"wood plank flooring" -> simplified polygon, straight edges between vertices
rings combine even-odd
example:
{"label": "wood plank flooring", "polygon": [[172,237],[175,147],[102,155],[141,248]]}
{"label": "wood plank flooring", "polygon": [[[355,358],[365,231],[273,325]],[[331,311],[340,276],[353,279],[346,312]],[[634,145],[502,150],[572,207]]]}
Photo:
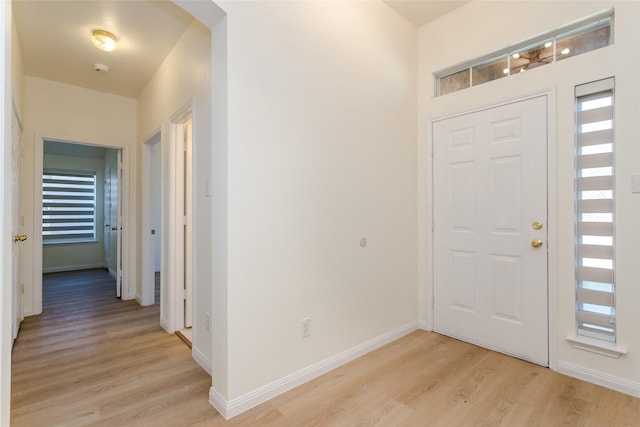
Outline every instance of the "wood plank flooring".
{"label": "wood plank flooring", "polygon": [[12,426],[326,426],[640,426],[640,399],[635,398],[561,375],[541,367],[433,333],[417,331],[302,386],[240,415],[227,422],[208,404],[209,376],[192,360],[190,351],[176,336],[165,333],[159,326],[159,306],[141,307],[134,302],[115,299],[113,280],[102,270],[46,275],[44,285],[44,311],[42,315],[27,318],[23,324],[13,353],[12,404]]}

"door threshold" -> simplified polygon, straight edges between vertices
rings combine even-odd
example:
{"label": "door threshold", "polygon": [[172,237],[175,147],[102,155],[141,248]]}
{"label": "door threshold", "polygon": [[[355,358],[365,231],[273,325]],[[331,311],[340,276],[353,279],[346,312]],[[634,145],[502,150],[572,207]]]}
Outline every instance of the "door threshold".
{"label": "door threshold", "polygon": [[191,350],[192,346],[192,342],[191,340],[192,332],[191,328],[187,328],[189,329],[184,329],[180,331],[176,331],[175,334],[181,341],[183,341]]}

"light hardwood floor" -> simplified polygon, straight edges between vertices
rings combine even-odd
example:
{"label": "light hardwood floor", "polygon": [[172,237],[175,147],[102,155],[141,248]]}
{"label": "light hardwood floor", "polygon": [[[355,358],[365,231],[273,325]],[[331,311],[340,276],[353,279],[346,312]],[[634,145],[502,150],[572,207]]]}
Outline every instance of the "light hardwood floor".
{"label": "light hardwood floor", "polygon": [[158,325],[159,306],[141,307],[132,301],[120,301],[114,297],[113,283],[103,270],[47,275],[44,285],[44,313],[25,319],[13,353],[12,426],[288,426],[561,426],[640,426],[640,400],[555,373],[547,369],[436,334],[417,331],[338,369],[225,422],[208,403],[209,376],[191,359],[190,350],[176,336],[165,333]]}

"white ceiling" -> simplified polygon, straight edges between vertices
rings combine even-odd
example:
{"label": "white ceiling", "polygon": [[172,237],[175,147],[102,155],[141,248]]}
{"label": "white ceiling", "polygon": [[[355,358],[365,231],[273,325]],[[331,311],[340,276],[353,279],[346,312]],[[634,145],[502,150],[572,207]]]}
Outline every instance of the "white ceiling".
{"label": "white ceiling", "polygon": [[463,1],[443,0],[382,0],[387,4],[417,26],[421,26],[436,19],[469,2],[470,0]]}
{"label": "white ceiling", "polygon": [[[192,21],[194,18],[168,0],[121,0],[111,1],[89,0],[13,0],[13,11],[22,53],[25,74],[33,76],[133,98],[137,97]],[[383,0],[390,6],[418,26],[434,20],[467,2],[442,0]],[[100,51],[91,44],[90,37],[92,29],[103,29],[114,33],[119,39],[119,49],[110,53]],[[110,69],[108,73],[95,71],[95,63],[107,65]]]}
{"label": "white ceiling", "polygon": [[[105,92],[136,98],[193,20],[191,16],[167,0],[102,1],[96,0],[70,1],[56,1],[13,0],[13,11],[22,53],[25,74]],[[103,52],[93,46],[89,38],[93,29],[103,29],[114,33],[119,39],[118,49],[111,53]],[[94,63],[106,64],[111,70],[107,73],[94,71]]]}

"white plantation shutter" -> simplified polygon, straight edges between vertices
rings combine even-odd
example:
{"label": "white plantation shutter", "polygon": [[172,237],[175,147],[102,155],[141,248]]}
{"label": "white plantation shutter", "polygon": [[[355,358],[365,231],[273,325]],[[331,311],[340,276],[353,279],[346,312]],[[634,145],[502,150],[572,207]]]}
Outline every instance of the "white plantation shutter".
{"label": "white plantation shutter", "polygon": [[615,286],[615,273],[614,150],[614,79],[610,78],[576,87],[576,180],[575,184],[576,198],[576,284],[577,334],[616,342]]}
{"label": "white plantation shutter", "polygon": [[95,219],[96,207],[96,180],[95,173],[61,173],[44,171],[43,176],[43,232],[43,243],[62,243],[88,241],[95,241],[96,225]]}

